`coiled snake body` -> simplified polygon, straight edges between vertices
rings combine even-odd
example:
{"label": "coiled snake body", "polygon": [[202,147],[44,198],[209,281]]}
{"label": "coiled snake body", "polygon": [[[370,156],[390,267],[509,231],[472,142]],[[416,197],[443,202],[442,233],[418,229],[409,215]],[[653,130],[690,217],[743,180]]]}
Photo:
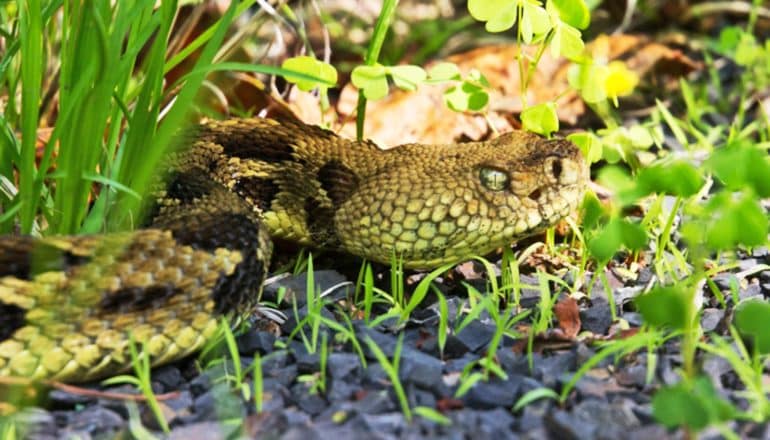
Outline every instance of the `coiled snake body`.
{"label": "coiled snake body", "polygon": [[133,232],[90,236],[32,238],[25,236],[0,236],[0,375],[80,382],[108,376],[130,369],[129,338],[145,343],[154,364],[166,363],[197,351],[215,333],[220,317],[249,313],[257,303],[271,255],[271,236],[308,245],[345,251],[375,261],[388,262],[394,253],[402,257],[406,267],[427,268],[489,252],[550,225],[574,210],[586,185],[587,171],[578,149],[566,140],[547,140],[522,132],[509,133],[489,142],[442,145],[407,144],[384,152],[370,142],[350,142],[316,126],[262,119],[236,119],[202,125],[187,152],[169,159],[169,172],[146,227]]}

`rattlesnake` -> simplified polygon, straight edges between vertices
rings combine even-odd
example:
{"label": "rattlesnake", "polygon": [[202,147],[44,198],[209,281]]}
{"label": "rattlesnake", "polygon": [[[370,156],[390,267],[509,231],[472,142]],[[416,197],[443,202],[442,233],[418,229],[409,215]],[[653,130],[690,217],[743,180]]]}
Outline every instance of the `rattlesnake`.
{"label": "rattlesnake", "polygon": [[271,257],[271,238],[287,239],[306,245],[343,251],[374,261],[389,262],[394,254],[403,259],[404,267],[427,268],[482,255],[555,223],[576,208],[587,181],[587,168],[577,147],[565,140],[547,140],[522,131],[505,134],[491,141],[444,145],[409,144],[382,151],[374,143],[348,141],[324,129],[295,122],[260,119],[234,119],[203,124],[190,139],[190,150],[169,158],[163,188],[157,192],[146,226],[133,232],[67,237],[2,236],[0,247],[0,375],[80,382],[108,376],[130,369],[129,335],[146,346],[154,364],[166,363],[197,351],[215,333],[221,316],[234,317],[254,310]]}

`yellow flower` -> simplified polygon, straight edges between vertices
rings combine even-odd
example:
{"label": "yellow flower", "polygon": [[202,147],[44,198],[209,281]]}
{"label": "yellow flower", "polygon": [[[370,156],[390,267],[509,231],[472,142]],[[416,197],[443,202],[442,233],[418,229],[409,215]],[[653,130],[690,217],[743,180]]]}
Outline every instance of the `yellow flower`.
{"label": "yellow flower", "polygon": [[617,98],[620,96],[626,96],[631,94],[639,81],[638,75],[634,72],[628,69],[626,65],[621,61],[614,61],[609,63],[607,74],[604,80],[604,87],[607,97],[613,100],[614,105],[618,106]]}

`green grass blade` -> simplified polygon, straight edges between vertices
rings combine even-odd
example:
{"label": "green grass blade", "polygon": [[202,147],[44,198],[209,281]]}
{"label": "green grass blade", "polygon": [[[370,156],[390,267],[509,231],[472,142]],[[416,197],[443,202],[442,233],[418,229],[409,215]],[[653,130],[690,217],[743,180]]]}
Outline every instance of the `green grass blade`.
{"label": "green grass blade", "polygon": [[21,229],[23,233],[31,232],[37,209],[38,197],[34,189],[34,183],[37,176],[35,161],[38,122],[42,84],[42,72],[45,65],[43,57],[43,24],[41,10],[41,2],[37,0],[28,0],[19,3],[20,7],[19,15],[20,21],[19,36],[21,43],[20,51],[21,55],[22,99],[21,124],[22,139],[21,144],[21,161],[19,169],[19,195],[22,205],[20,213]]}

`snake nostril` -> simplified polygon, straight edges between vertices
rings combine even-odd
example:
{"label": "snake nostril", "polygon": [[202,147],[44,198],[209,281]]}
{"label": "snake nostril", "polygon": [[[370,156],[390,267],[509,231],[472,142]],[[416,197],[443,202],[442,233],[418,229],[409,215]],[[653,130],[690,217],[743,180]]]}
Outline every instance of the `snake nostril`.
{"label": "snake nostril", "polygon": [[541,194],[541,189],[539,188],[531,192],[527,197],[531,199],[536,201],[540,198]]}
{"label": "snake nostril", "polygon": [[552,161],[551,168],[552,175],[558,180],[561,176],[563,169],[562,161],[558,159]]}

